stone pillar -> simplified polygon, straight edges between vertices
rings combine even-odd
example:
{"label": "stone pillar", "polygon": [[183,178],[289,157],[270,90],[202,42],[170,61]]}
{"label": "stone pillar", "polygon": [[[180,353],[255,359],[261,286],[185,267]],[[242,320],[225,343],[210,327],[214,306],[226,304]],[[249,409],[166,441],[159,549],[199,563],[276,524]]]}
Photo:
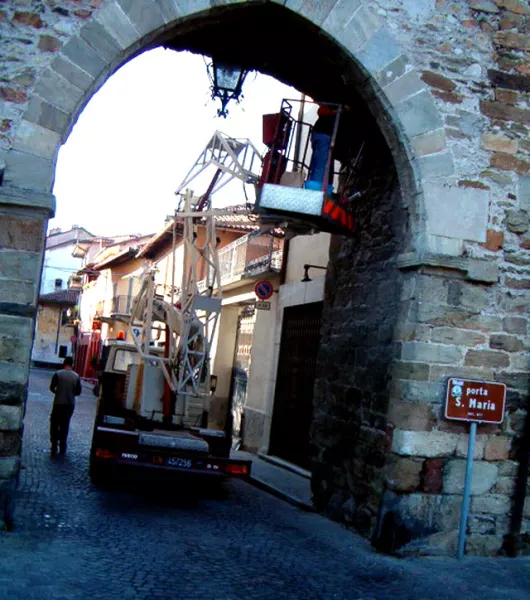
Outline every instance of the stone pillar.
{"label": "stone pillar", "polygon": [[47,221],[53,215],[55,202],[52,195],[9,187],[0,187],[0,219],[2,223],[0,230],[0,528],[11,526],[14,509],[14,493],[18,479],[25,407],[31,350],[34,336],[34,327]]}

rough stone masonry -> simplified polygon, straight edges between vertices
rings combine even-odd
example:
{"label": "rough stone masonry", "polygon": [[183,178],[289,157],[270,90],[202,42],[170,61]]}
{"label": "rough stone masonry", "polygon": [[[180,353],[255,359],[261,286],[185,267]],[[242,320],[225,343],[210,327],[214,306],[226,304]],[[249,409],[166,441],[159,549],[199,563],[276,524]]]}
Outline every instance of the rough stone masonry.
{"label": "rough stone masonry", "polygon": [[[46,223],[55,210],[52,189],[57,152],[85,103],[114,70],[135,54],[186,26],[188,32],[210,16],[229,20],[231,11],[276,10],[280,16],[296,13],[318,37],[319,33],[338,46],[358,73],[359,90],[376,119],[389,150],[368,153],[363,184],[366,191],[355,216],[363,226],[350,241],[335,239],[328,277],[313,431],[313,485],[316,507],[391,549],[452,547],[456,535],[467,434],[466,426],[442,419],[443,387],[448,376],[501,381],[509,386],[508,414],[502,427],[479,426],[467,552],[496,555],[508,533],[520,444],[528,403],[528,320],[530,277],[530,8],[525,0],[364,0],[291,0],[263,2],[220,0],[10,0],[0,3],[0,457],[1,503],[9,525],[13,492],[18,473],[28,369]],[[530,507],[527,503],[523,531],[529,531]]]}

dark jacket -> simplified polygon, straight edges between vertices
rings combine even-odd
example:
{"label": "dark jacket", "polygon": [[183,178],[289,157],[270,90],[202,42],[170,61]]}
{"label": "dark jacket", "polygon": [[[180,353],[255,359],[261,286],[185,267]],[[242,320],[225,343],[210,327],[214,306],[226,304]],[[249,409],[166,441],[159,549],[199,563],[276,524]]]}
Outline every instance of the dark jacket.
{"label": "dark jacket", "polygon": [[54,405],[66,405],[75,406],[75,397],[81,394],[82,389],[80,377],[75,371],[68,369],[63,369],[56,372],[53,376],[50,385],[50,391],[55,394]]}

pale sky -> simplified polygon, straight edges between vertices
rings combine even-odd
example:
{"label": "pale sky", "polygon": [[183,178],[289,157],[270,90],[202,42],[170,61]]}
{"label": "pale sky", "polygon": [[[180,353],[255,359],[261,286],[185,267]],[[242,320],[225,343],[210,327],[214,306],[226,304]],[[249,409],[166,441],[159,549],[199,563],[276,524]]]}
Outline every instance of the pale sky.
{"label": "pale sky", "polygon": [[[82,226],[92,233],[102,235],[130,233],[155,233],[163,227],[165,216],[174,212],[178,200],[174,193],[216,129],[234,137],[250,138],[261,152],[264,148],[261,140],[262,114],[278,112],[282,98],[299,98],[299,93],[267,76],[250,73],[247,77],[243,89],[244,98],[239,105],[233,102],[228,105],[229,115],[227,119],[216,117],[220,101],[211,101],[210,86],[203,56],[157,48],[145,53],[126,64],[111,77],[85,108],[67,141],[59,152],[54,190],[57,200],[57,214],[48,226],[69,229],[74,223]],[[193,188],[196,195],[206,192],[207,181],[203,181]],[[243,200],[238,182],[234,191],[234,204]]]}

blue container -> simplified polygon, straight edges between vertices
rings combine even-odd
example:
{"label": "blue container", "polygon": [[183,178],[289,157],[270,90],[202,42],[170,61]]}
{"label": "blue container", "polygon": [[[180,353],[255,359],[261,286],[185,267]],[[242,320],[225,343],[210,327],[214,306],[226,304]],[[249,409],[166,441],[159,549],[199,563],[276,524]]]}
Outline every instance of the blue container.
{"label": "blue container", "polygon": [[[322,189],[322,185],[320,182],[312,180],[308,180],[304,182],[304,188],[310,190],[321,191]],[[328,195],[332,194],[334,190],[333,185],[329,184],[328,187]]]}

